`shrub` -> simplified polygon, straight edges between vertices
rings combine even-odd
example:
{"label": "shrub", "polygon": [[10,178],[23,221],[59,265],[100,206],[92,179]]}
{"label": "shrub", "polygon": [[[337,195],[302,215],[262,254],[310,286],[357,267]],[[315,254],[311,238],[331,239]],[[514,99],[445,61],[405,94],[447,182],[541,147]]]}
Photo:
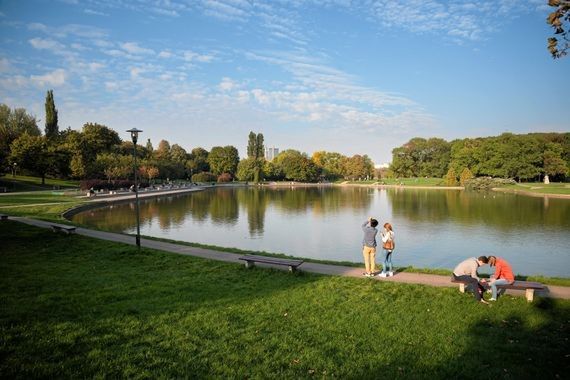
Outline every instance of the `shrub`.
{"label": "shrub", "polygon": [[218,178],[213,174],[209,172],[203,172],[192,175],[192,178],[191,178],[193,182],[215,182]]}
{"label": "shrub", "polygon": [[452,168],[450,168],[447,173],[445,177],[445,184],[448,186],[456,186],[457,184],[457,177],[454,169]]}
{"label": "shrub", "polygon": [[489,190],[493,188],[502,186],[516,184],[516,181],[512,179],[506,179],[487,177],[479,177],[475,178],[465,181],[465,188],[471,190]]}
{"label": "shrub", "polygon": [[460,178],[460,185],[464,187],[466,182],[474,177],[471,171],[466,166],[461,173]]}
{"label": "shrub", "polygon": [[230,182],[232,181],[232,177],[230,173],[223,173],[217,178],[217,182]]}

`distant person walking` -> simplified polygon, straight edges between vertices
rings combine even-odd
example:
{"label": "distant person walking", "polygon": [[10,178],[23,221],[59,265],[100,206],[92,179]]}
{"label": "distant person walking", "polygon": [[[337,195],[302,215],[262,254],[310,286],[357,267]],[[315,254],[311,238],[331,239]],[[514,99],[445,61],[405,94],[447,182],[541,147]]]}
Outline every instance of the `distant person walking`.
{"label": "distant person walking", "polygon": [[392,255],[395,248],[394,234],[392,226],[390,223],[385,223],[381,236],[383,244],[383,248],[384,258],[382,272],[378,275],[381,277],[388,277],[393,276]]}
{"label": "distant person walking", "polygon": [[376,228],[379,222],[371,217],[362,225],[362,229],[364,233],[363,242],[363,253],[366,272],[362,274],[367,277],[371,277],[374,276],[375,268],[375,261],[376,247],[377,245],[376,240],[376,236],[378,231]]}
{"label": "distant person walking", "polygon": [[454,270],[452,275],[454,280],[464,282],[468,284],[472,289],[476,300],[482,303],[488,304],[488,302],[483,299],[482,296],[484,289],[480,283],[477,271],[479,267],[488,263],[488,258],[485,256],[481,256],[477,258],[473,257],[465,260],[459,264],[457,266]]}
{"label": "distant person walking", "polygon": [[491,277],[489,284],[491,288],[492,294],[492,298],[490,298],[490,301],[497,301],[497,285],[502,285],[511,284],[515,281],[512,267],[508,262],[502,258],[493,256],[489,256],[489,264],[491,267],[495,267],[495,273]]}

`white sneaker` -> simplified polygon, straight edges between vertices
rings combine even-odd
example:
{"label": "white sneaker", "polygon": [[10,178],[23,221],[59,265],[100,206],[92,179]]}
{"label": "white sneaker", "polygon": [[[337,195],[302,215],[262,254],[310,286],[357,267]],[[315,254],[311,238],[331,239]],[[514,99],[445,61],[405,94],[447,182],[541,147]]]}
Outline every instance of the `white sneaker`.
{"label": "white sneaker", "polygon": [[489,301],[496,301],[496,299],[494,298],[490,298]]}
{"label": "white sneaker", "polygon": [[383,272],[381,273],[377,276],[382,277],[384,278],[387,277],[387,274]]}
{"label": "white sneaker", "polygon": [[388,274],[389,277],[395,276],[394,275],[393,271],[389,271]]}

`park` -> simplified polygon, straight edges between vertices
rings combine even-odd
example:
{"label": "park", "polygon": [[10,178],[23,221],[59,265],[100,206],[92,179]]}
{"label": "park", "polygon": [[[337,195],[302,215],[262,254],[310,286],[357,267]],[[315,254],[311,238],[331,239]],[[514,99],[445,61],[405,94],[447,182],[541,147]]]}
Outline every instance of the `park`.
{"label": "park", "polygon": [[0,1],[0,379],[155,378],[230,379],[482,379],[563,379],[570,373],[570,136],[568,98],[570,3],[566,0],[461,2],[441,0],[211,1]]}

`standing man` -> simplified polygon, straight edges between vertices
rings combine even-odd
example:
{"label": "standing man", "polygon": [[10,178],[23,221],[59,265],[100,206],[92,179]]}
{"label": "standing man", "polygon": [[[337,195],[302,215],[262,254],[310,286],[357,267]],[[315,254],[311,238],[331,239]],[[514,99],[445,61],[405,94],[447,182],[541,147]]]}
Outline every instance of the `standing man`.
{"label": "standing man", "polygon": [[485,256],[481,256],[477,258],[473,257],[465,260],[458,265],[454,270],[452,275],[454,280],[464,282],[468,284],[473,290],[475,298],[478,301],[485,304],[489,303],[483,299],[482,296],[484,289],[480,283],[477,271],[479,267],[488,263],[488,258]]}
{"label": "standing man", "polygon": [[363,253],[365,264],[365,268],[366,272],[362,274],[367,277],[373,277],[375,270],[375,261],[376,247],[377,245],[376,240],[376,236],[378,231],[376,228],[379,222],[371,217],[362,225],[362,229],[364,233],[363,244]]}

